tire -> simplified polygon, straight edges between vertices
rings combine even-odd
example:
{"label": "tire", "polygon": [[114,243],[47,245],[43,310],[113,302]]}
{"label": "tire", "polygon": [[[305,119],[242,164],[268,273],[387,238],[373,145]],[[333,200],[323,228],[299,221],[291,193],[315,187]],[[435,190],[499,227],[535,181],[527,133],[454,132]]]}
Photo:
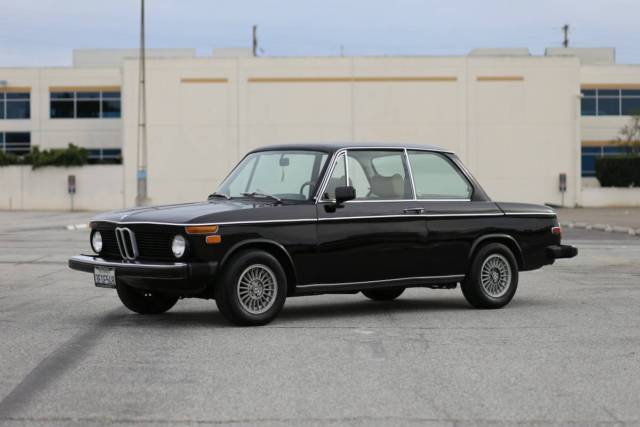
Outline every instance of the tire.
{"label": "tire", "polygon": [[395,299],[401,295],[406,288],[400,287],[398,288],[374,289],[362,291],[363,295],[372,300],[377,301],[390,301]]}
{"label": "tire", "polygon": [[267,252],[259,250],[247,250],[233,256],[226,265],[215,289],[215,297],[216,303],[222,315],[228,320],[236,325],[249,326],[265,325],[274,319],[283,307],[287,293],[287,281],[285,272],[276,258]]}
{"label": "tire", "polygon": [[158,314],[166,312],[174,306],[178,301],[179,297],[151,291],[138,290],[125,284],[124,282],[118,280],[117,287],[117,293],[122,303],[131,311],[141,314]]}
{"label": "tire", "polygon": [[[479,249],[474,257],[468,274],[461,286],[463,294],[469,304],[476,308],[485,309],[499,309],[509,303],[515,294],[518,282],[518,268],[516,260],[511,250],[503,244],[497,243],[489,243]],[[483,269],[484,271],[484,282],[483,279]]]}

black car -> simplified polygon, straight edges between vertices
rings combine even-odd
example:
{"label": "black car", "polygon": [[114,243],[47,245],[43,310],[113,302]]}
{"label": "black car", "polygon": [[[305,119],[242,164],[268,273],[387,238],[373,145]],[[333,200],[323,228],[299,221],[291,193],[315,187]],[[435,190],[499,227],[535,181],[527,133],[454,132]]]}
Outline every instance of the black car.
{"label": "black car", "polygon": [[561,231],[554,211],[543,205],[493,202],[452,151],[420,145],[360,144],[275,145],[249,152],[205,202],[139,208],[99,215],[91,221],[90,243],[95,254],[71,257],[69,267],[94,274],[95,286],[115,288],[124,306],[141,314],[163,313],[184,297],[215,299],[221,313],[235,324],[254,325],[269,323],[283,307],[286,297],[332,293],[361,293],[376,301],[394,300],[408,287],[453,288],[460,284],[466,300],[476,308],[498,308],[507,304],[516,292],[519,272],[537,269],[559,258],[575,257],[578,249],[561,244]]}

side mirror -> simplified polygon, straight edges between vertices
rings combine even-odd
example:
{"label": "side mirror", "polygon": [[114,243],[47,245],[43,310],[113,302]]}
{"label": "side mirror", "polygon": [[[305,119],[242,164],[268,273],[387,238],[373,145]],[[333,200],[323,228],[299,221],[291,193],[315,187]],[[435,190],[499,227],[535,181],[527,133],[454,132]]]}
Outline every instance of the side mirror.
{"label": "side mirror", "polygon": [[335,189],[335,195],[336,205],[340,205],[344,202],[355,199],[356,197],[356,191],[354,187],[350,186],[340,186]]}

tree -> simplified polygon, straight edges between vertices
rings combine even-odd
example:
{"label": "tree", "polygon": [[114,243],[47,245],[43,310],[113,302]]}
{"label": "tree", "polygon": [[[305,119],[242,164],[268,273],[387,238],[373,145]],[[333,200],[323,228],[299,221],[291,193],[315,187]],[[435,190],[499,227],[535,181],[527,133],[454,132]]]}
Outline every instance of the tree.
{"label": "tree", "polygon": [[637,114],[632,116],[629,124],[623,126],[619,132],[619,135],[614,143],[621,146],[626,147],[629,153],[640,153],[640,115]]}

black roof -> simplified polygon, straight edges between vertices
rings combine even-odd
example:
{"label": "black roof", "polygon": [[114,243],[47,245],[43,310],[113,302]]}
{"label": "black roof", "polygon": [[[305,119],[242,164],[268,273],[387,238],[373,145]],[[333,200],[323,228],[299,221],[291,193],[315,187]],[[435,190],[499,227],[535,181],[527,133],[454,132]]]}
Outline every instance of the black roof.
{"label": "black roof", "polygon": [[333,152],[345,148],[372,148],[376,149],[389,148],[396,148],[417,149],[441,152],[454,153],[450,150],[430,145],[418,144],[384,143],[380,142],[360,142],[356,143],[350,142],[333,142],[317,143],[297,143],[273,145],[256,148],[250,152],[260,151],[281,150],[312,150],[329,152]]}

